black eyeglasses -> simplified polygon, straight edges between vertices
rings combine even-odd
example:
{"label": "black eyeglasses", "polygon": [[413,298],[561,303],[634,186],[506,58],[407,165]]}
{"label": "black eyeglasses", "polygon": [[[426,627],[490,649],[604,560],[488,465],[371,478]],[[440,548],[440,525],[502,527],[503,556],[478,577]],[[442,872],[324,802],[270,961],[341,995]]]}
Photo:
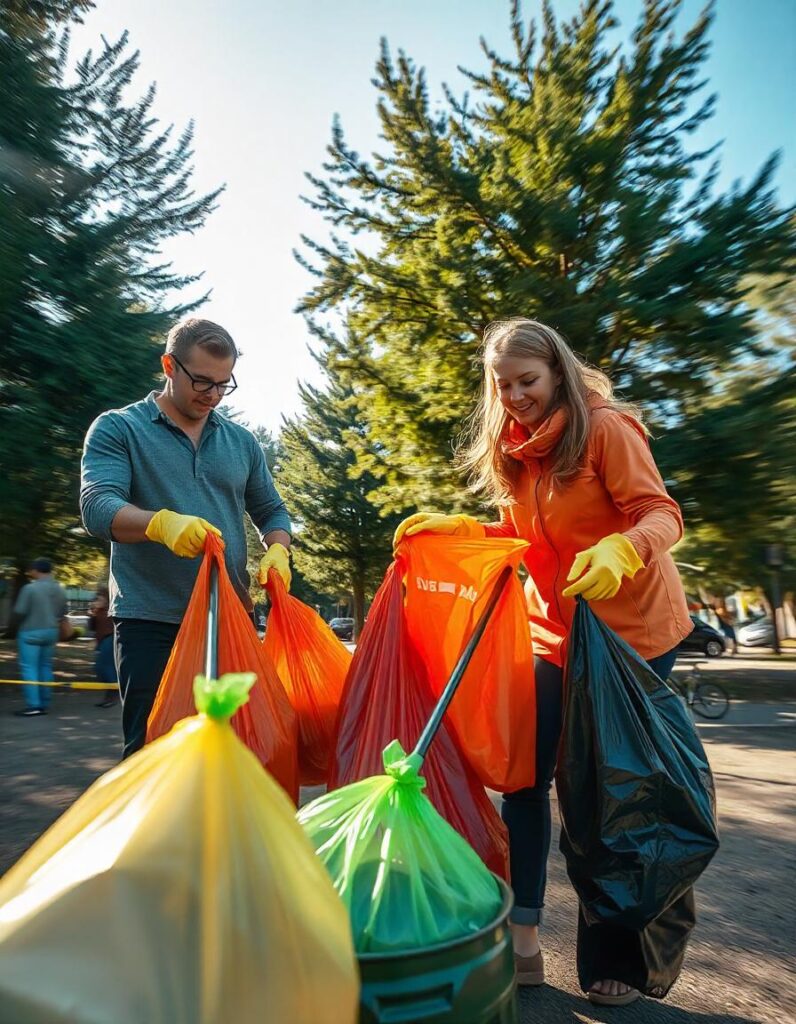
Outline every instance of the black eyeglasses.
{"label": "black eyeglasses", "polygon": [[202,394],[207,394],[215,388],[218,392],[220,399],[232,393],[238,386],[232,374],[229,382],[218,383],[199,378],[194,377],[179,360],[171,353],[168,354],[191,381],[193,391]]}

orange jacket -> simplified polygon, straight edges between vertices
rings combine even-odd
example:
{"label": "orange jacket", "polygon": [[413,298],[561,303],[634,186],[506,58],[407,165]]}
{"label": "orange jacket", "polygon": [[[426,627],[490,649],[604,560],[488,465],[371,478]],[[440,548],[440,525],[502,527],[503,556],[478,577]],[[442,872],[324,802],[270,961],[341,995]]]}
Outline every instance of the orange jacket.
{"label": "orange jacket", "polygon": [[486,526],[487,534],[517,536],[532,542],[524,559],[529,573],[526,594],[535,654],[562,666],[567,636],[575,609],[575,600],[563,597],[567,575],[577,553],[613,533],[622,533],[630,540],[645,565],[632,580],[625,578],[616,597],[595,603],[595,613],[647,660],[667,652],[692,631],[682,582],[669,550],[683,535],[683,522],[678,505],[667,493],[641,426],[632,417],[616,412],[595,396],[592,403],[589,436],[584,463],[577,476],[562,488],[554,489],[551,480],[554,450],[566,424],[566,413],[559,409],[531,435],[513,420],[506,435],[505,450],[524,465],[514,504],[501,511],[501,522]]}

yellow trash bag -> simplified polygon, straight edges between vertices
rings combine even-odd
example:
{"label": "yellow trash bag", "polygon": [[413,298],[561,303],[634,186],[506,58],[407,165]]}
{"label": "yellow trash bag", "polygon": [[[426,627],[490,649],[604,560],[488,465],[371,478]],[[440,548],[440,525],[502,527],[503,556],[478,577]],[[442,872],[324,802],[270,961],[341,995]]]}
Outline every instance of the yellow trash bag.
{"label": "yellow trash bag", "polygon": [[199,715],[181,721],[168,733],[101,777],[0,880],[0,1020],[16,1024],[349,1024],[357,1020],[359,981],[348,916],[322,864],[295,819],[295,806],[231,730],[228,719],[247,700],[255,675],[227,675],[214,682],[198,676],[193,689]]}

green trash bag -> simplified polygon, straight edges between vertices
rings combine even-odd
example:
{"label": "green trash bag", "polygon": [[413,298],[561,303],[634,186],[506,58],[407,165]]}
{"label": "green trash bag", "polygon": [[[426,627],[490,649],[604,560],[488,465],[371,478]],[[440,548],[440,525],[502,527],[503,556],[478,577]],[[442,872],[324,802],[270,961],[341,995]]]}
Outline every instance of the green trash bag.
{"label": "green trash bag", "polygon": [[358,953],[392,952],[441,944],[477,932],[495,919],[503,903],[497,881],[471,847],[437,812],[422,791],[426,782],[419,774],[423,758],[414,754],[408,757],[398,741],[393,741],[382,753],[387,774],[368,778],[316,798],[299,812],[298,819],[325,866],[350,915],[355,948]]}

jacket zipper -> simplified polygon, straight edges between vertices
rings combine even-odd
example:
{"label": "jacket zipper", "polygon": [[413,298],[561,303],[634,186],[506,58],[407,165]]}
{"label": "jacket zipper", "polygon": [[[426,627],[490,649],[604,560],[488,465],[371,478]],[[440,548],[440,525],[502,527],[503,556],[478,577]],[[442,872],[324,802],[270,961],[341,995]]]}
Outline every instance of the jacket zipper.
{"label": "jacket zipper", "polygon": [[536,482],[534,490],[534,494],[539,521],[544,538],[555,555],[557,567],[554,576],[554,594],[555,602],[561,624],[566,628],[566,625],[559,601],[558,590],[558,580],[561,568],[560,554],[555,546],[552,542],[546,528],[539,499],[539,487],[542,481],[543,467],[542,459],[537,459],[539,467],[539,476]]}

